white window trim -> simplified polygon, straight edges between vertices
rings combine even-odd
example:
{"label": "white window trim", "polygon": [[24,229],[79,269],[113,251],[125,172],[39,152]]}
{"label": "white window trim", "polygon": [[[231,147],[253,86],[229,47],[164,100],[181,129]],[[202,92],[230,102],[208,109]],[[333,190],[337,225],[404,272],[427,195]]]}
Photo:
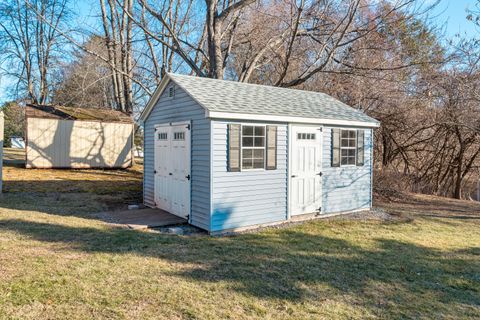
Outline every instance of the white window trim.
{"label": "white window trim", "polygon": [[[241,141],[240,148],[240,172],[245,171],[266,171],[266,152],[267,152],[266,148],[267,144],[266,137],[266,128],[267,124],[244,123],[243,123],[240,123],[240,143]],[[262,147],[244,147],[247,149],[257,149],[264,150],[263,163],[264,163],[263,168],[248,168],[244,169],[243,166],[243,148],[244,150],[243,141],[243,126],[264,127],[264,146]]]}
{"label": "white window trim", "polygon": [[[357,149],[357,129],[340,128],[340,167],[356,167],[357,155],[358,150]],[[342,147],[342,131],[354,131],[355,133],[355,139],[354,137],[355,143],[355,147]],[[353,164],[342,164],[342,149],[351,150],[355,150],[355,163]]]}

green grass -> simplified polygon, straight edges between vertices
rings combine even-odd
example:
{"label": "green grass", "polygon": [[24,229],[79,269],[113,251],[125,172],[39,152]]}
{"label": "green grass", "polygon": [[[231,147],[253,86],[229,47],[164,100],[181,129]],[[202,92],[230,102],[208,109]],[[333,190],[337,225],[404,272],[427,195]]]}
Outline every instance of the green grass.
{"label": "green grass", "polygon": [[228,237],[178,236],[116,228],[96,219],[93,213],[105,209],[105,199],[121,201],[121,194],[97,195],[91,192],[53,193],[46,190],[42,192],[13,191],[6,193],[0,201],[0,319],[113,319],[151,318],[160,319],[349,319],[355,318],[413,319],[463,319],[480,317],[480,206],[464,201],[452,201],[439,198],[415,196],[404,203],[378,204],[394,214],[393,219],[337,219],[310,221],[303,224]]}

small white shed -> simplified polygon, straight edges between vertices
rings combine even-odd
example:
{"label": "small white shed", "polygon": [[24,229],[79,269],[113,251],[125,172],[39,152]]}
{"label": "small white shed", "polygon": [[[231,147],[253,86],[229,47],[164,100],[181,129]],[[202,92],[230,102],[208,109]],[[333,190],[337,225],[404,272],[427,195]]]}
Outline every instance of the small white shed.
{"label": "small white shed", "polygon": [[106,109],[80,108],[53,106],[27,105],[26,110],[26,168],[126,168],[131,166],[133,161],[133,155],[132,151],[133,143],[134,126],[132,118],[127,114],[118,111]]}
{"label": "small white shed", "polygon": [[24,137],[12,137],[11,136],[10,141],[11,148],[18,149],[24,149],[25,147],[25,142],[23,138]]}

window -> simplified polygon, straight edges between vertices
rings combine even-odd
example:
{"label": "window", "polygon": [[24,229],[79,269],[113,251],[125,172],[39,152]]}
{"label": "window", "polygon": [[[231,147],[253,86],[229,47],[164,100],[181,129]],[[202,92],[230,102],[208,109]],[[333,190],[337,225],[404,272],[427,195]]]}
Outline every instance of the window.
{"label": "window", "polygon": [[364,130],[338,129],[332,129],[332,160],[331,167],[336,167],[350,165],[364,166]]}
{"label": "window", "polygon": [[297,140],[315,140],[316,138],[316,134],[314,133],[297,133]]}
{"label": "window", "polygon": [[277,156],[276,152],[277,146],[277,126],[228,124],[228,139],[227,151],[228,171],[232,172],[237,171],[253,169],[259,169],[274,170],[277,166]]}
{"label": "window", "polygon": [[174,140],[178,141],[182,141],[185,140],[185,133],[183,132],[174,132]]}
{"label": "window", "polygon": [[172,85],[168,90],[168,95],[171,99],[172,98],[175,96],[175,87]]}
{"label": "window", "polygon": [[158,140],[167,140],[168,136],[166,132],[162,132],[158,133]]}
{"label": "window", "polygon": [[242,169],[257,169],[265,167],[265,126],[246,126],[242,126]]}
{"label": "window", "polygon": [[341,130],[341,144],[340,148],[341,152],[341,165],[356,165],[356,130]]}

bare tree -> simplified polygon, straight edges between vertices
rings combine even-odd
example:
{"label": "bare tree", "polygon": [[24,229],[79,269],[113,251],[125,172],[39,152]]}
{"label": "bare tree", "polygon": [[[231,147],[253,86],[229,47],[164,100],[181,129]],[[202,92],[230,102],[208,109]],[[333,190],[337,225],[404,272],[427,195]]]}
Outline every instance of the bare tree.
{"label": "bare tree", "polygon": [[133,0],[123,0],[121,3],[114,0],[108,0],[106,5],[105,0],[99,0],[102,17],[102,23],[108,55],[108,62],[110,69],[116,109],[131,113],[133,110],[133,97],[132,80],[133,74],[132,29],[132,21],[129,14],[132,10],[133,4]]}
{"label": "bare tree", "polygon": [[[57,26],[68,19],[67,0],[8,0],[0,4],[0,46],[1,52],[0,56],[7,66],[2,72],[6,76],[16,79],[16,91],[18,95],[25,91],[32,102],[43,104],[48,102],[51,94],[52,82],[51,75],[58,64],[61,54],[65,52],[65,48],[62,44],[63,38],[59,37]],[[37,19],[36,11],[44,16],[45,20]]]}

